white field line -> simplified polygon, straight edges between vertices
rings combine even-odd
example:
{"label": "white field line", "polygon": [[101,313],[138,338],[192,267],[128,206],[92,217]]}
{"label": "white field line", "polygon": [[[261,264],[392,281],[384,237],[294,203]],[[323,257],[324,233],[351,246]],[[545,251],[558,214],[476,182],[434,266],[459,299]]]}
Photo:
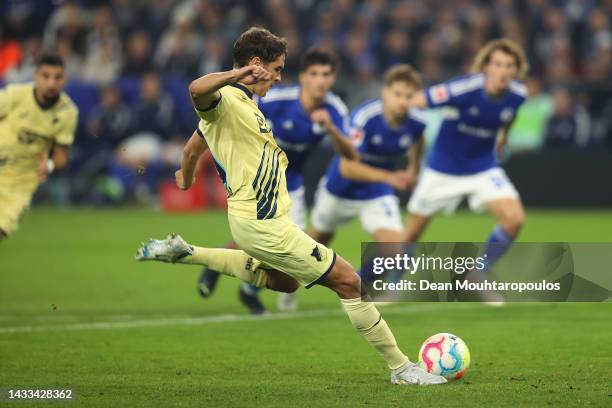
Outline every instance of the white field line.
{"label": "white field line", "polygon": [[[227,314],[199,317],[176,316],[160,318],[146,319],[137,318],[133,320],[77,323],[72,323],[53,325],[37,325],[6,327],[0,327],[0,334],[57,331],[69,331],[115,329],[151,327],[172,326],[193,326],[220,323],[250,321],[285,320],[343,315],[344,313],[340,308],[336,309],[331,308],[285,313],[269,313],[259,316],[240,314]],[[445,308],[444,304],[427,304],[407,305],[400,307],[392,305],[382,308],[382,315],[437,310]]]}
{"label": "white field line", "polygon": [[[285,313],[270,313],[259,316],[236,314],[228,314],[199,317],[176,316],[160,318],[146,319],[137,318],[133,320],[78,323],[72,323],[52,325],[37,325],[6,327],[0,327],[0,334],[24,333],[58,331],[72,331],[120,329],[172,326],[195,326],[219,323],[251,321],[285,320],[345,315],[343,310],[339,309],[323,309]],[[395,314],[424,312],[449,309],[448,303],[428,303],[426,304],[413,304],[401,306],[391,305],[380,308],[383,316]],[[486,308],[478,303],[456,303],[453,308],[465,309]],[[537,303],[528,303],[523,305],[533,306]],[[504,307],[515,307],[519,304]],[[546,305],[544,302],[538,305]],[[122,316],[127,318],[127,314]]]}

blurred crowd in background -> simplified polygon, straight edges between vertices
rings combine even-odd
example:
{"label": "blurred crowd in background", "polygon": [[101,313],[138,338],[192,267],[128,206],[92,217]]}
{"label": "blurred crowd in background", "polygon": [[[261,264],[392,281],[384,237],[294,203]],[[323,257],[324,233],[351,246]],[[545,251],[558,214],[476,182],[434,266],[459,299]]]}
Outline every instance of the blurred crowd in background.
{"label": "blurred crowd in background", "polygon": [[[382,74],[391,64],[409,62],[421,72],[427,85],[467,72],[477,50],[493,37],[508,37],[525,46],[531,67],[527,84],[531,95],[520,112],[510,137],[510,149],[513,153],[543,149],[612,147],[612,0],[360,0],[1,0],[0,5],[0,83],[28,81],[32,78],[34,57],[42,48],[56,49],[65,59],[69,81],[67,90],[80,108],[80,121],[72,157],[67,198],[71,200],[96,200],[96,191],[119,202],[134,192],[144,200],[158,188],[158,181],[176,165],[184,142],[198,123],[189,102],[186,87],[190,80],[205,73],[232,68],[232,41],[250,25],[262,25],[287,38],[289,49],[284,82],[296,81],[299,54],[312,44],[334,49],[342,61],[335,90],[351,108],[378,95]],[[432,112],[427,139],[434,137],[439,117]],[[141,164],[146,163],[146,177],[142,177]]]}

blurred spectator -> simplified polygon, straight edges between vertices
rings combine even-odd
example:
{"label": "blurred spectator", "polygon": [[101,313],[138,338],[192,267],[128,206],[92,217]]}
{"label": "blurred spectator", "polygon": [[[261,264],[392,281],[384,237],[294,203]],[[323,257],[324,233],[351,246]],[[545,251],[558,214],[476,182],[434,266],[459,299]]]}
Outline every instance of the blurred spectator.
{"label": "blurred spectator", "polygon": [[154,134],[163,139],[168,139],[172,136],[173,128],[172,124],[174,106],[171,98],[163,89],[160,77],[154,73],[147,73],[142,77],[140,85],[140,98],[134,110],[134,129],[140,132],[149,132]]}
{"label": "blurred spectator", "polygon": [[196,35],[191,28],[190,20],[182,19],[176,21],[166,32],[162,38],[158,47],[155,59],[157,67],[165,74],[181,76],[191,78],[195,77],[198,71],[198,58],[197,54],[199,46],[202,42],[202,38]]}
{"label": "blurred spectator", "polygon": [[9,1],[5,0],[0,2],[0,30],[8,38],[15,39],[20,41],[32,35],[40,35],[44,26],[44,22],[50,13],[52,12],[53,6],[52,2],[33,0]]}
{"label": "blurred spectator", "polygon": [[444,63],[453,66],[459,65],[462,57],[461,44],[463,40],[463,33],[455,15],[454,8],[446,7],[441,10],[437,15],[435,24],[430,39],[435,42],[441,51]]}
{"label": "blurred spectator", "polygon": [[528,98],[520,108],[510,131],[508,142],[509,149],[512,151],[521,151],[536,150],[542,147],[544,140],[543,140],[547,125],[554,109],[554,103],[551,95],[543,91],[541,82],[537,77],[532,77],[527,79],[528,94]]}
{"label": "blurred spectator", "polygon": [[131,123],[131,114],[127,106],[123,103],[120,91],[113,86],[106,86],[101,91],[101,102],[92,108],[85,119],[85,132],[78,138],[72,150],[71,167],[72,174],[71,193],[73,199],[80,201],[85,200],[97,202],[101,202],[98,182],[113,159],[113,151],[128,134]]}
{"label": "blurred spectator", "polygon": [[371,51],[367,32],[353,31],[347,36],[345,52],[342,55],[344,63],[345,69],[349,74],[354,76],[360,82],[364,83],[374,79],[377,70],[376,59],[372,51]]}
{"label": "blurred spectator", "polygon": [[140,85],[140,99],[133,113],[133,128],[137,132],[121,142],[111,163],[109,171],[109,179],[105,186],[106,195],[116,201],[135,200],[142,203],[150,204],[155,202],[154,194],[157,190],[161,174],[170,166],[175,169],[181,156],[181,148],[176,148],[174,141],[166,142],[174,136],[172,123],[173,113],[173,102],[169,95],[163,91],[161,81],[158,75],[154,73],[147,73],[142,77]]}
{"label": "blurred spectator", "polygon": [[142,11],[142,15],[140,15],[138,20],[142,21],[143,28],[150,34],[153,43],[157,44],[159,37],[163,32],[163,29],[168,26],[172,9],[177,1],[175,0],[151,0],[146,2],[146,7],[140,11]]}
{"label": "blurred spectator", "polygon": [[612,52],[612,32],[610,29],[610,16],[606,14],[603,10],[595,9],[588,14],[588,28],[587,43],[585,49],[587,58],[593,58],[601,51],[608,52],[608,53]]}
{"label": "blurred spectator", "polygon": [[307,36],[307,42],[306,46],[310,46],[316,44],[322,47],[330,49],[338,49],[344,40],[345,35],[339,25],[340,21],[336,17],[331,11],[327,11],[319,15],[317,20],[314,24]]}
{"label": "blurred spectator", "polygon": [[81,77],[86,80],[102,86],[115,82],[120,72],[122,60],[118,48],[114,46],[112,41],[105,40],[88,54],[82,68]]}
{"label": "blurred spectator", "polygon": [[121,52],[121,42],[118,29],[114,22],[112,13],[110,8],[102,6],[96,9],[93,14],[93,20],[87,36],[86,45],[86,52],[88,53],[95,52],[97,48],[99,48],[107,44],[115,49],[118,56]]}
{"label": "blurred spectator", "polygon": [[37,36],[33,36],[23,41],[22,59],[20,64],[7,71],[5,77],[6,82],[14,83],[15,82],[24,82],[31,81],[33,77],[35,69],[35,59],[41,49],[42,43],[41,38]]}
{"label": "blurred spectator", "polygon": [[127,40],[127,47],[125,60],[122,71],[123,75],[130,75],[135,76],[142,75],[153,70],[152,49],[151,39],[147,32],[143,31],[136,31],[129,36]]}
{"label": "blurred spectator", "polygon": [[142,5],[130,0],[112,0],[110,6],[113,17],[122,38],[126,38],[128,33],[133,30],[134,30],[141,18],[143,13]]}
{"label": "blurred spectator", "polygon": [[122,142],[118,147],[116,156],[112,159],[109,169],[109,176],[103,187],[105,195],[114,202],[130,201],[134,200],[146,204],[151,204],[155,202],[154,194],[159,184],[159,177],[163,167],[161,158],[163,146],[157,135],[147,132],[139,132]]}
{"label": "blurred spectator", "polygon": [[86,127],[88,134],[90,140],[99,140],[104,147],[114,148],[127,136],[131,129],[132,118],[129,108],[123,103],[121,94],[118,88],[111,86],[105,86],[101,92],[101,102],[91,110],[86,120]]}
{"label": "blurred spectator", "polygon": [[577,67],[573,65],[575,61],[571,52],[570,38],[564,34],[558,34],[550,39],[546,56],[547,62],[544,68],[545,75],[549,83],[553,86],[567,84],[573,82],[574,78],[574,73]]}
{"label": "blurred spectator", "polygon": [[558,88],[553,92],[554,108],[554,112],[548,123],[545,138],[545,146],[548,148],[559,148],[586,147],[591,141],[591,121],[587,111],[582,106],[575,104],[569,91],[564,88]]}
{"label": "blurred spectator", "polygon": [[388,30],[383,39],[383,47],[378,48],[379,58],[379,65],[387,67],[400,63],[407,63],[414,64],[415,60],[414,50],[409,33],[399,28]]}
{"label": "blurred spectator", "polygon": [[231,62],[226,62],[227,55],[224,44],[220,36],[212,35],[207,37],[204,48],[201,53],[201,57],[198,66],[198,75],[202,75],[213,72],[218,72],[231,66]]}
{"label": "blurred spectator", "polygon": [[610,100],[603,110],[602,114],[596,124],[595,132],[595,136],[599,142],[602,142],[610,148],[612,148],[612,100]]}
{"label": "blurred spectator", "polygon": [[85,14],[79,7],[77,3],[67,2],[60,7],[52,14],[46,27],[43,42],[45,47],[49,48],[58,47],[58,42],[68,43],[64,46],[80,56],[84,56],[87,33],[87,28],[85,22]]}
{"label": "blurred spectator", "polygon": [[75,52],[73,48],[73,44],[70,40],[65,38],[60,38],[56,43],[56,50],[63,60],[65,65],[65,69],[66,75],[68,79],[72,79],[79,78],[82,72],[82,57]]}
{"label": "blurred spectator", "polygon": [[101,85],[105,85],[114,82],[119,74],[122,63],[122,51],[121,42],[118,29],[114,22],[113,16],[110,7],[102,6],[94,10],[93,19],[89,33],[87,37],[86,52],[84,60],[83,71],[81,75],[83,79]]}

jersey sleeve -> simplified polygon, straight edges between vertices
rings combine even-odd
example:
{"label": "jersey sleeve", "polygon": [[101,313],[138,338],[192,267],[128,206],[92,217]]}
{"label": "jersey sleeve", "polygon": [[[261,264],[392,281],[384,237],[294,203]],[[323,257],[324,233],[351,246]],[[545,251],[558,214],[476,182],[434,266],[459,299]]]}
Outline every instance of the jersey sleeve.
{"label": "jersey sleeve", "polygon": [[212,103],[208,108],[202,110],[195,107],[196,112],[201,119],[206,122],[212,122],[216,121],[227,108],[227,105],[231,103],[229,94],[225,92],[223,88],[219,89],[220,98]]}
{"label": "jersey sleeve", "polygon": [[458,78],[429,87],[425,91],[428,107],[432,108],[446,106],[460,106],[466,101],[473,92],[481,89],[484,85],[484,79],[482,75],[475,75],[471,76]]}
{"label": "jersey sleeve", "polygon": [[329,113],[334,124],[338,129],[344,136],[348,136],[350,133],[350,123],[348,110],[346,106],[339,97],[332,95],[328,97],[328,101],[329,105],[327,107]]}
{"label": "jersey sleeve", "polygon": [[335,126],[339,129],[342,134],[346,136],[349,135],[350,129],[350,124],[348,116],[336,111],[335,114],[332,114],[332,120]]}
{"label": "jersey sleeve", "polygon": [[72,144],[74,140],[78,119],[78,112],[77,107],[71,106],[63,116],[62,121],[62,125],[60,129],[55,138],[55,143],[59,145],[68,146]]}
{"label": "jersey sleeve", "polygon": [[367,122],[364,123],[363,121],[355,120],[356,117],[354,113],[350,119],[349,123],[349,127],[348,134],[354,146],[358,148],[363,144],[365,138],[366,132],[366,128]]}
{"label": "jersey sleeve", "polygon": [[1,119],[8,115],[14,103],[14,87],[10,85],[0,89],[0,119]]}

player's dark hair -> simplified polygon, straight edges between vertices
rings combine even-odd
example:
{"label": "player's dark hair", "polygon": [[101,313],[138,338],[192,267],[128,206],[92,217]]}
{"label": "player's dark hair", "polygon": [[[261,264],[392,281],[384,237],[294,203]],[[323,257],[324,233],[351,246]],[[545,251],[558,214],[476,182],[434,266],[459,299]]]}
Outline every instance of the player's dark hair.
{"label": "player's dark hair", "polygon": [[402,81],[414,85],[418,89],[422,87],[422,79],[420,75],[411,65],[407,64],[399,64],[391,66],[385,73],[384,76],[384,82],[387,87],[395,82]]}
{"label": "player's dark hair", "polygon": [[268,63],[272,62],[282,55],[287,55],[287,44],[286,40],[273,34],[266,29],[259,27],[252,27],[241,34],[234,44],[233,50],[234,66],[239,67],[246,66],[253,57],[259,57],[264,63]]}
{"label": "player's dark hair", "polygon": [[35,60],[35,64],[36,68],[40,68],[41,66],[46,65],[61,67],[65,67],[63,59],[59,54],[53,51],[46,50],[39,53]]}
{"label": "player's dark hair", "polygon": [[307,70],[310,66],[315,65],[326,65],[331,67],[332,71],[336,71],[338,66],[338,59],[335,53],[331,51],[325,49],[313,47],[305,51],[300,60],[299,72],[303,72]]}

